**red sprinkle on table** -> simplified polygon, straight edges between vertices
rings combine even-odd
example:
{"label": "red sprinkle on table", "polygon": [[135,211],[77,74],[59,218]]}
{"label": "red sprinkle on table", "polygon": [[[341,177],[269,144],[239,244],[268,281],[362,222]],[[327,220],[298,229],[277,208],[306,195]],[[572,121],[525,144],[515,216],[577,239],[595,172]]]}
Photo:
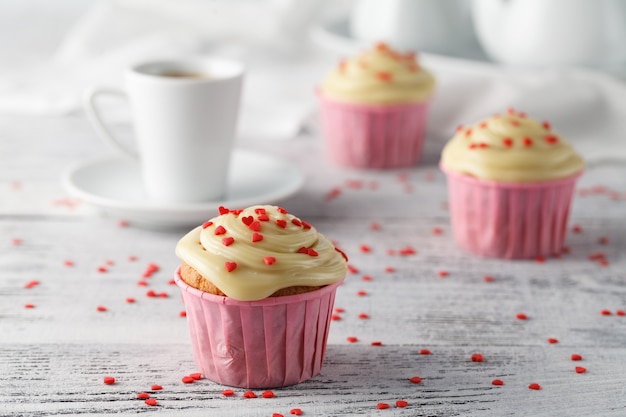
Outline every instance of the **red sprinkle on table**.
{"label": "red sprinkle on table", "polygon": [[395,268],[390,266],[387,267],[386,266],[384,271],[387,273],[391,273],[395,272]]}
{"label": "red sprinkle on table", "polygon": [[341,320],[341,316],[337,315],[331,315],[331,320],[336,321],[337,321]]}
{"label": "red sprinkle on table", "polygon": [[571,354],[570,359],[573,361],[578,361],[582,360],[582,356],[579,354]]}
{"label": "red sprinkle on table", "polygon": [[202,378],[201,373],[192,373],[188,375],[193,378],[195,380],[200,380]]}
{"label": "red sprinkle on table", "polygon": [[128,303],[131,304],[135,302],[136,301],[135,298],[131,297],[128,297],[124,300]]}
{"label": "red sprinkle on table", "polygon": [[261,396],[264,398],[274,398],[274,392],[270,390],[266,390],[261,393]]}
{"label": "red sprinkle on table", "polygon": [[346,338],[347,342],[352,343],[356,343],[358,340],[358,338],[353,336],[349,336]]}
{"label": "red sprinkle on table", "polygon": [[185,376],[180,380],[185,384],[190,384],[194,382],[196,380],[190,376]]}
{"label": "red sprinkle on table", "polygon": [[358,273],[358,269],[355,267],[351,265],[347,265],[347,269],[348,273],[353,274],[354,274]]}
{"label": "red sprinkle on table", "polygon": [[115,378],[110,376],[105,376],[103,379],[103,383],[107,385],[111,385],[115,383]]}
{"label": "red sprinkle on table", "polygon": [[64,266],[66,266],[70,267],[74,265],[74,262],[70,260],[66,260],[63,262]]}
{"label": "red sprinkle on table", "polygon": [[547,341],[549,344],[554,344],[558,343],[558,340],[555,338],[548,338]]}
{"label": "red sprinkle on table", "polygon": [[615,314],[618,316],[626,316],[626,311],[622,310],[616,310]]}
{"label": "red sprinkle on table", "polygon": [[103,306],[97,306],[96,309],[98,312],[103,312],[107,311],[107,308]]}
{"label": "red sprinkle on table", "polygon": [[280,413],[272,413],[272,417],[284,417],[284,415]]}
{"label": "red sprinkle on table", "polygon": [[367,253],[371,252],[371,248],[367,245],[366,244],[362,244],[359,246],[359,250],[363,253]]}
{"label": "red sprinkle on table", "polygon": [[366,313],[359,313],[357,317],[360,319],[369,319],[369,315]]}
{"label": "red sprinkle on table", "polygon": [[145,392],[141,392],[137,394],[137,398],[140,399],[144,399],[144,400],[149,398],[149,394]]}
{"label": "red sprinkle on table", "polygon": [[382,341],[372,341],[371,344],[371,346],[382,346]]}
{"label": "red sprinkle on table", "polygon": [[364,290],[358,290],[356,293],[357,296],[366,296],[367,294],[368,293]]}
{"label": "red sprinkle on table", "polygon": [[437,275],[442,278],[447,276],[450,274],[447,271],[441,270],[437,272]]}
{"label": "red sprinkle on table", "polygon": [[532,384],[529,384],[528,388],[532,390],[540,390],[541,388],[539,384],[535,383],[530,383]]}
{"label": "red sprinkle on table", "polygon": [[102,266],[101,266],[97,268],[97,271],[100,273],[105,273],[107,272],[107,268]]}
{"label": "red sprinkle on table", "polygon": [[151,384],[151,390],[157,391],[162,390],[162,386],[157,384],[153,384],[152,386]]}
{"label": "red sprinkle on table", "polygon": [[384,409],[388,409],[390,407],[389,404],[385,403],[381,403],[383,402],[377,404],[376,408],[380,410]]}
{"label": "red sprinkle on table", "polygon": [[575,368],[575,372],[581,374],[579,373],[584,373],[586,372],[586,368],[578,366],[576,367]]}
{"label": "red sprinkle on table", "polygon": [[492,282],[494,280],[492,276],[487,275],[483,277],[483,281],[488,282]]}
{"label": "red sprinkle on table", "polygon": [[479,353],[475,353],[471,355],[471,358],[472,362],[482,362],[483,360],[483,355]]}
{"label": "red sprinkle on table", "polygon": [[409,382],[410,382],[414,384],[418,384],[422,382],[422,379],[418,376],[414,376],[410,378],[409,377]]}
{"label": "red sprinkle on table", "polygon": [[361,278],[362,281],[366,281],[367,282],[372,281],[372,277],[369,275],[363,275]]}
{"label": "red sprinkle on table", "polygon": [[243,398],[257,398],[256,394],[254,392],[250,391],[247,391],[243,393]]}
{"label": "red sprinkle on table", "polygon": [[495,379],[491,381],[491,384],[496,386],[500,386],[504,385],[504,382],[502,380],[498,379]]}
{"label": "red sprinkle on table", "polygon": [[572,228],[572,232],[574,233],[578,233],[582,232],[582,227],[578,225],[574,225]]}
{"label": "red sprinkle on table", "polygon": [[156,297],[157,295],[157,293],[153,290],[148,290],[145,295],[148,297]]}
{"label": "red sprinkle on table", "polygon": [[527,315],[524,313],[517,313],[516,316],[517,319],[520,320],[527,320]]}
{"label": "red sprinkle on table", "polygon": [[298,416],[302,415],[302,413],[301,409],[297,408],[294,408],[289,411],[290,414]]}
{"label": "red sprinkle on table", "polygon": [[404,256],[408,255],[412,255],[416,253],[416,251],[411,247],[407,246],[399,250],[399,254]]}
{"label": "red sprinkle on table", "polygon": [[28,309],[32,309],[36,307],[35,306],[34,304],[26,303],[28,304],[24,304],[24,308]]}
{"label": "red sprinkle on table", "polygon": [[263,235],[259,233],[255,232],[251,235],[251,242],[258,242],[263,240]]}
{"label": "red sprinkle on table", "polygon": [[137,281],[137,285],[140,286],[148,286],[148,282],[143,280],[139,280],[141,281]]}
{"label": "red sprinkle on table", "polygon": [[598,239],[598,243],[603,245],[608,244],[609,241],[607,237],[601,237]]}
{"label": "red sprinkle on table", "polygon": [[152,398],[149,398],[144,401],[145,404],[151,406],[156,406],[157,404],[157,403],[156,399]]}
{"label": "red sprinkle on table", "polygon": [[603,309],[605,310],[601,310],[600,314],[603,315],[607,316],[612,314],[610,310],[609,310]]}
{"label": "red sprinkle on table", "polygon": [[375,222],[374,222],[370,224],[370,230],[375,231],[381,230],[380,229],[381,227],[379,223]]}
{"label": "red sprinkle on table", "polygon": [[180,316],[178,317],[186,317],[186,311],[180,311],[178,315]]}
{"label": "red sprinkle on table", "polygon": [[24,288],[29,289],[34,287],[38,285],[39,285],[39,281],[35,280],[32,280],[28,282],[24,285]]}
{"label": "red sprinkle on table", "polygon": [[424,355],[430,355],[431,353],[432,352],[428,349],[421,349],[419,352],[419,354]]}
{"label": "red sprinkle on table", "polygon": [[231,389],[225,389],[222,391],[222,395],[225,396],[234,396],[234,391]]}
{"label": "red sprinkle on table", "polygon": [[224,266],[227,271],[227,272],[231,272],[235,270],[237,267],[237,266],[236,262],[226,262],[225,261]]}
{"label": "red sprinkle on table", "polygon": [[442,230],[442,229],[438,227],[434,227],[432,230],[432,234],[435,235],[441,235],[443,231]]}
{"label": "red sprinkle on table", "polygon": [[232,237],[226,237],[222,239],[222,244],[225,246],[229,246],[234,243],[235,239]]}
{"label": "red sprinkle on table", "polygon": [[404,408],[408,406],[408,402],[404,400],[397,400],[395,403],[396,407],[400,408]]}

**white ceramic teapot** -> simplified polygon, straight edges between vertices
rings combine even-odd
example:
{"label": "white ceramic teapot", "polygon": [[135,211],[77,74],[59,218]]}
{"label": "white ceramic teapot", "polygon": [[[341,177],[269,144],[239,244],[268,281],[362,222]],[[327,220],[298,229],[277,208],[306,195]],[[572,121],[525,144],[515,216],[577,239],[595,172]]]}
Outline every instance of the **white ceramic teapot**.
{"label": "white ceramic teapot", "polygon": [[472,6],[472,14],[477,36],[486,53],[495,61],[510,64],[529,66],[552,66],[579,65],[592,67],[609,68],[626,62],[626,0],[474,0]]}
{"label": "white ceramic teapot", "polygon": [[476,45],[476,41],[471,23],[470,4],[467,0],[358,0],[354,4],[349,17],[350,31],[354,38],[370,42],[384,41],[397,48],[405,50],[411,50],[447,54],[462,54],[469,44]]}

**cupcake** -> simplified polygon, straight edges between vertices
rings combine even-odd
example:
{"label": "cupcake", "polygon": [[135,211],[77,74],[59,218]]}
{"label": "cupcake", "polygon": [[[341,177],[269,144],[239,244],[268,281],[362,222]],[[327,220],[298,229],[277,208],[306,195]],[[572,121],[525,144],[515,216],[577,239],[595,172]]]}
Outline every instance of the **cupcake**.
{"label": "cupcake", "polygon": [[200,372],[207,378],[224,385],[246,388],[272,388],[293,385],[311,378],[320,372],[324,356],[336,289],[343,280],[347,269],[345,255],[313,227],[278,206],[255,206],[242,210],[230,210],[220,207],[220,215],[191,230],[176,245],[176,254],[182,261],[174,280],[181,289],[185,306],[194,360]]}
{"label": "cupcake", "polygon": [[447,177],[451,221],[455,239],[460,247],[479,256],[512,259],[536,258],[560,253],[563,246],[568,216],[575,183],[584,168],[583,160],[563,138],[553,131],[547,122],[539,123],[510,108],[506,114],[493,116],[468,127],[459,127],[455,135],[444,147],[440,164]]}
{"label": "cupcake", "polygon": [[321,124],[325,151],[328,158],[338,165],[356,168],[379,169],[405,167],[415,164],[421,156],[425,130],[428,105],[434,86],[434,77],[418,64],[414,53],[401,54],[380,42],[374,47],[351,59],[342,61],[326,77],[317,91],[320,106]]}

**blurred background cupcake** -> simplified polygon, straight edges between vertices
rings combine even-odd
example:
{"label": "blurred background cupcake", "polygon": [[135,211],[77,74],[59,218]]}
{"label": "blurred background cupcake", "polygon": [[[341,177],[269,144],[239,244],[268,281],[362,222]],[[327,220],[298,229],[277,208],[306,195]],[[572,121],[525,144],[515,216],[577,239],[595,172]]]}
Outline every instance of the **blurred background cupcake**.
{"label": "blurred background cupcake", "polygon": [[522,113],[509,109],[506,114],[492,116],[468,127],[459,126],[455,135],[444,147],[440,165],[447,176],[450,214],[455,240],[463,249],[481,256],[512,259],[537,258],[561,253],[565,236],[568,216],[575,183],[584,168],[583,160],[565,140],[552,130],[548,122],[540,123],[527,117]]}
{"label": "blurred background cupcake", "polygon": [[317,91],[320,107],[321,123],[325,152],[329,159],[340,166],[371,169],[399,168],[414,165],[420,159],[425,132],[429,102],[435,85],[434,77],[419,65],[414,52],[399,53],[384,43],[378,43],[372,48],[350,59],[342,60],[326,77]]}

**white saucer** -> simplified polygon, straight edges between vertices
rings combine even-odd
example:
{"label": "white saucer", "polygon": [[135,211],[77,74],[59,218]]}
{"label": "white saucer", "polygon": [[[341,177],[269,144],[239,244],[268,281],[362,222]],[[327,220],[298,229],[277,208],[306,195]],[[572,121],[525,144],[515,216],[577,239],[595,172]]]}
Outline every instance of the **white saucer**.
{"label": "white saucer", "polygon": [[137,225],[162,229],[195,226],[217,215],[219,205],[234,209],[257,204],[271,204],[289,196],[301,188],[304,181],[302,173],[292,164],[267,155],[249,151],[235,150],[232,156],[227,197],[220,201],[186,204],[163,204],[150,202],[143,189],[139,165],[124,157],[113,156],[80,162],[69,167],[62,176],[62,184],[69,193],[96,207],[106,215],[124,220]]}

